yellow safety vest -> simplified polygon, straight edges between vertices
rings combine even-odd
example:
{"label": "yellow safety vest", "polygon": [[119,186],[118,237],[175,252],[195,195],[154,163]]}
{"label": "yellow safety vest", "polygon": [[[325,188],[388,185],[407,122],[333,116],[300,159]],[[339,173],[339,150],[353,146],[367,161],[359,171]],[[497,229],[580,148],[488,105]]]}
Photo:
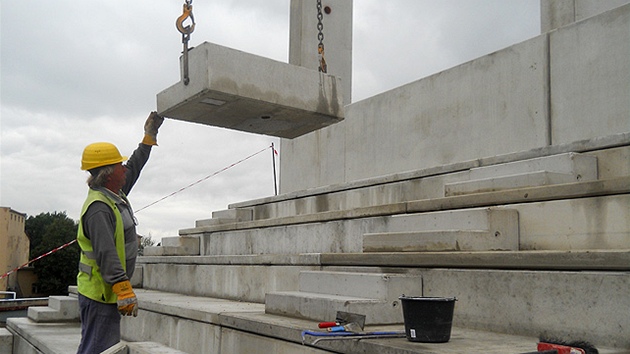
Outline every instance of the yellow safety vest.
{"label": "yellow safety vest", "polygon": [[105,303],[117,303],[117,296],[112,290],[112,286],[104,281],[100,272],[100,268],[96,262],[91,241],[84,235],[83,226],[83,217],[90,205],[97,200],[105,203],[112,208],[116,219],[115,242],[117,253],[123,269],[126,269],[125,244],[125,239],[123,223],[121,214],[115,203],[102,192],[90,188],[87,199],[84,203],[78,228],[77,239],[81,251],[77,281],[78,292],[83,295],[93,300]]}

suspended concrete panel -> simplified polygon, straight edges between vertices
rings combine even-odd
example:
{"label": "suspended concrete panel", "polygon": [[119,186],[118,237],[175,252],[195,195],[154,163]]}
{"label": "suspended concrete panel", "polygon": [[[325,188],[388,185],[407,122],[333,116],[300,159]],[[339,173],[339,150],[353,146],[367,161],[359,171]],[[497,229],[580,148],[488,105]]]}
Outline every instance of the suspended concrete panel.
{"label": "suspended concrete panel", "polygon": [[183,80],[157,94],[157,112],[165,117],[248,132],[287,138],[294,138],[340,121],[344,118],[342,90],[340,79],[330,75],[206,42],[189,51],[189,84],[184,86]]}

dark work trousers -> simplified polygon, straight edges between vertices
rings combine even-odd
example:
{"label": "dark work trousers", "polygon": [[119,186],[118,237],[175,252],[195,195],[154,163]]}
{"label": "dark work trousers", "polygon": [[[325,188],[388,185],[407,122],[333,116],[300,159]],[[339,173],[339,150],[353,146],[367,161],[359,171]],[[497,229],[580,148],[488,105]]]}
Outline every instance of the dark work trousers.
{"label": "dark work trousers", "polygon": [[108,304],[97,302],[79,294],[80,317],[81,323],[81,342],[77,354],[99,354],[103,351],[120,342],[121,337],[120,332],[120,325],[121,317],[116,304]]}

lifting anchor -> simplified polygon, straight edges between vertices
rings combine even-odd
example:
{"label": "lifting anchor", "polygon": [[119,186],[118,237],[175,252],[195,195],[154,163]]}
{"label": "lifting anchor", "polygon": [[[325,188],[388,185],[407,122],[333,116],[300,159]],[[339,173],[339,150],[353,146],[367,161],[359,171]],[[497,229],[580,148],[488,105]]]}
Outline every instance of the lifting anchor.
{"label": "lifting anchor", "polygon": [[[183,81],[184,85],[188,85],[189,81],[188,62],[188,43],[190,36],[190,34],[194,31],[195,25],[194,17],[192,13],[192,0],[185,0],[183,7],[183,11],[182,15],[177,18],[176,22],[176,26],[178,30],[182,35],[183,51]],[[192,22],[190,25],[184,26],[183,23],[188,17]]]}

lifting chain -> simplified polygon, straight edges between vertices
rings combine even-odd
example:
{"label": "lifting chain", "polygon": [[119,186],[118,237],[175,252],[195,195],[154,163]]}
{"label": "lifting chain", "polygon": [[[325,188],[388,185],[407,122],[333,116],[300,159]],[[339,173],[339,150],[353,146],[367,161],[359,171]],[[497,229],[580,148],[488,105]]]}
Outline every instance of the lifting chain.
{"label": "lifting chain", "polygon": [[324,56],[324,46],[323,42],[324,38],[323,29],[323,24],[322,22],[323,18],[322,9],[322,5],[321,0],[317,0],[317,16],[318,24],[317,22],[318,36],[319,43],[318,46],[319,68],[319,72],[327,73],[327,65]]}
{"label": "lifting chain", "polygon": [[[195,26],[195,22],[194,17],[192,11],[192,0],[185,0],[183,7],[183,11],[182,15],[177,18],[176,23],[176,27],[182,35],[183,51],[183,81],[186,86],[189,82],[188,59],[188,42],[190,38],[190,34],[194,31]],[[184,26],[183,23],[188,17],[192,22],[190,25]]]}

